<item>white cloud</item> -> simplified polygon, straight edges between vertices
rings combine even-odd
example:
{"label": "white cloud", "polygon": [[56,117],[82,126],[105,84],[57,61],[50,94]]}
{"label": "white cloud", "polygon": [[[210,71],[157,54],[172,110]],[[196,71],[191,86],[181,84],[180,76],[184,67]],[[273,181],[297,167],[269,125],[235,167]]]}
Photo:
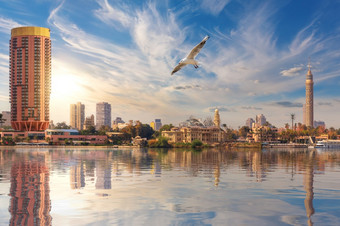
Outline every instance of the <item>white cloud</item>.
{"label": "white cloud", "polygon": [[0,16],[0,32],[7,33],[5,34],[10,34],[11,29],[17,27],[23,26],[23,25],[9,18],[5,18]]}
{"label": "white cloud", "polygon": [[287,76],[288,77],[300,75],[300,72],[306,69],[302,66],[297,66],[299,67],[295,67],[285,70],[284,70],[279,73],[283,76]]}
{"label": "white cloud", "polygon": [[202,0],[201,4],[201,8],[205,11],[206,11],[216,16],[216,15],[220,14],[220,13],[230,1],[231,0]]}

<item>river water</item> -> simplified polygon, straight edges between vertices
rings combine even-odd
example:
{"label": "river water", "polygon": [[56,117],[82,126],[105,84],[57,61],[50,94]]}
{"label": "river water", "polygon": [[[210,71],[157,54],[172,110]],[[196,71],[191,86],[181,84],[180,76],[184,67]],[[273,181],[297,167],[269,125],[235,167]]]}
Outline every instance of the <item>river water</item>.
{"label": "river water", "polygon": [[200,151],[182,150],[126,149],[94,148],[30,148],[24,147],[7,148],[1,147],[0,152],[0,225],[15,225],[19,224],[36,225],[193,225],[340,225],[340,150],[322,151],[302,149],[252,150],[216,150],[212,149]]}

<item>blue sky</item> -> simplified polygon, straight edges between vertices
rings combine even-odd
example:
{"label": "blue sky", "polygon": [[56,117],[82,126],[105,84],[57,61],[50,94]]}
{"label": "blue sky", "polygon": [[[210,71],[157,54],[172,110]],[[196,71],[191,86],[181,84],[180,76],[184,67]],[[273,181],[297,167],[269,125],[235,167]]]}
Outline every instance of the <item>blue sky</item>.
{"label": "blue sky", "polygon": [[[302,105],[305,101],[305,78],[309,56],[311,62],[314,79],[314,97],[315,119],[325,121],[327,126],[340,127],[340,50],[340,1],[270,1],[196,0],[178,1],[86,0],[58,1],[40,0],[24,1],[14,0],[10,1],[0,0],[0,110],[9,110],[8,85],[8,46],[11,28],[21,26],[40,26],[50,28],[52,41],[52,72],[51,117],[54,122],[69,121],[69,104],[80,101],[86,105],[86,117],[95,114],[95,103],[105,101],[112,104],[112,118],[119,116],[126,120],[133,119],[148,123],[159,117],[165,123],[178,123],[185,120],[192,115],[200,118],[213,117],[214,108],[220,108],[221,122],[233,128],[244,125],[247,118],[263,113],[268,121],[278,127],[290,122],[290,114],[295,113],[297,122],[302,122]],[[197,69],[190,65],[170,77],[173,67],[207,34],[211,37],[197,57],[201,67]]]}

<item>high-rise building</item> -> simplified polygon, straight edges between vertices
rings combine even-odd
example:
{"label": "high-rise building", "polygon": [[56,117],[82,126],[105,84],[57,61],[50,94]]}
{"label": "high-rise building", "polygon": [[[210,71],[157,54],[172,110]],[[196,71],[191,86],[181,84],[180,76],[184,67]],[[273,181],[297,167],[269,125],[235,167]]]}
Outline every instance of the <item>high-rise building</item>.
{"label": "high-rise building", "polygon": [[0,125],[3,126],[11,126],[11,113],[8,111],[2,111],[2,119],[4,119],[4,122]]}
{"label": "high-rise building", "polygon": [[313,76],[311,70],[310,63],[308,66],[308,71],[306,75],[306,83],[305,81],[306,87],[306,96],[305,113],[305,122],[307,127],[313,127],[314,116],[313,113]]}
{"label": "high-rise building", "polygon": [[264,126],[266,123],[266,119],[264,115],[262,114],[260,114],[256,116],[256,124],[259,126]]}
{"label": "high-rise building", "polygon": [[83,127],[84,130],[86,130],[90,128],[90,127],[94,127],[95,126],[94,121],[94,116],[93,113],[90,117],[86,117],[85,120]]}
{"label": "high-rise building", "polygon": [[96,128],[98,129],[102,126],[107,126],[111,127],[111,105],[106,102],[96,103]]}
{"label": "high-rise building", "polygon": [[248,118],[246,121],[246,126],[250,128],[251,129],[253,125],[253,123],[254,123],[256,122],[252,119],[254,118]]}
{"label": "high-rise building", "polygon": [[154,127],[156,128],[153,128],[157,131],[159,131],[162,126],[162,124],[161,119],[155,119],[155,122]]}
{"label": "high-rise building", "polygon": [[78,104],[71,104],[70,107],[70,124],[71,128],[78,129],[78,130],[82,130],[83,128],[85,117],[85,105],[80,102],[76,103]]}
{"label": "high-rise building", "polygon": [[39,131],[47,129],[49,124],[49,105],[50,97],[51,75],[51,48],[50,31],[48,28],[38,27],[18,27],[11,30],[10,50],[9,55],[9,64],[10,70],[9,74],[11,114],[11,124],[13,129],[23,131]]}
{"label": "high-rise building", "polygon": [[217,109],[215,109],[214,119],[214,123],[216,127],[220,128],[220,119],[219,110]]}

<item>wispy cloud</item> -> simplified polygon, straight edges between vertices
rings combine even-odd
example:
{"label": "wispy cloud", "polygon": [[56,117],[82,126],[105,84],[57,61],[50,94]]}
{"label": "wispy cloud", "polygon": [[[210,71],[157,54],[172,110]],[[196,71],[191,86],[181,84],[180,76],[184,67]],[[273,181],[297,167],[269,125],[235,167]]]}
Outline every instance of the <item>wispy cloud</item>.
{"label": "wispy cloud", "polygon": [[283,76],[291,77],[292,76],[296,76],[300,75],[300,73],[304,70],[306,69],[302,66],[297,66],[299,67],[295,67],[285,70],[284,70],[279,73]]}
{"label": "wispy cloud", "polygon": [[230,1],[228,0],[202,0],[201,4],[201,8],[205,11],[212,14],[216,16],[216,15],[220,14],[220,13]]}
{"label": "wispy cloud", "polygon": [[260,110],[264,109],[260,107],[248,106],[245,106],[241,107],[241,109],[250,110]]}
{"label": "wispy cloud", "polygon": [[282,107],[291,108],[299,108],[303,106],[303,104],[294,102],[286,101],[277,101],[279,102],[274,102],[273,105],[277,105]]}
{"label": "wispy cloud", "polygon": [[10,30],[13,28],[23,26],[23,25],[9,18],[5,18],[0,16],[0,32],[7,33],[5,34],[10,34]]}

